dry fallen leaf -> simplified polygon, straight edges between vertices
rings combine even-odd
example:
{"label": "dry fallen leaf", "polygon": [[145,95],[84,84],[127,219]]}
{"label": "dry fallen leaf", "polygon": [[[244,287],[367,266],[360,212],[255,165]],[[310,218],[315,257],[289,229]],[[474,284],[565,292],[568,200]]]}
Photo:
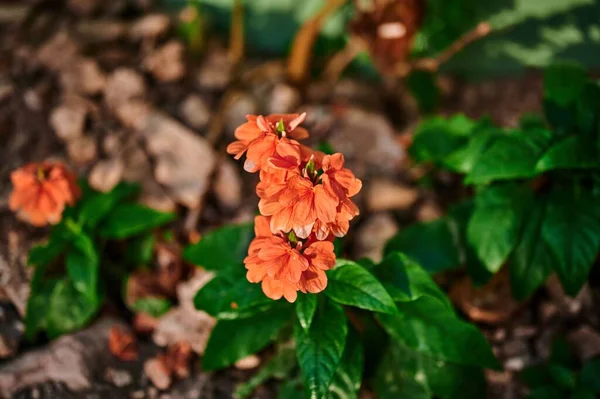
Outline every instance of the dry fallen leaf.
{"label": "dry fallen leaf", "polygon": [[126,331],[119,327],[114,326],[109,330],[108,342],[108,346],[111,353],[113,355],[119,359],[125,361],[131,361],[137,359],[138,355],[138,350],[136,338],[130,331]]}

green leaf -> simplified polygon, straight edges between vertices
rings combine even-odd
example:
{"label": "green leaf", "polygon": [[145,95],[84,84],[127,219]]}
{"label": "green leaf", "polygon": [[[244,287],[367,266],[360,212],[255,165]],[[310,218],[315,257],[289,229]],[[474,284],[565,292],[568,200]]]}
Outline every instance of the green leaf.
{"label": "green leaf", "polygon": [[68,245],[68,242],[65,238],[65,230],[64,221],[54,227],[53,225],[48,241],[44,244],[34,245],[29,252],[27,261],[28,265],[41,266],[47,265],[53,262],[65,250]]}
{"label": "green leaf", "polygon": [[397,303],[399,314],[395,315],[380,314],[376,316],[386,331],[399,343],[415,350],[444,360],[461,364],[493,368],[499,367],[498,362],[494,356],[488,343],[480,331],[475,326],[461,320],[449,309],[438,300],[430,297],[422,297],[414,301]]}
{"label": "green leaf", "polygon": [[131,237],[145,232],[170,222],[177,216],[173,213],[160,212],[148,207],[137,204],[118,204],[108,215],[99,227],[98,231],[99,235],[105,238],[116,239],[122,239]]}
{"label": "green leaf", "polygon": [[562,107],[575,103],[582,93],[585,85],[588,79],[586,71],[578,64],[573,62],[561,62],[552,65],[545,69],[544,74],[544,84],[545,98],[550,100]]}
{"label": "green leaf", "polygon": [[303,329],[307,330],[309,329],[317,307],[317,296],[310,294],[299,294],[295,305],[296,313],[298,320],[300,324]]}
{"label": "green leaf", "polygon": [[373,273],[378,277],[394,301],[407,302],[416,300],[424,296],[437,299],[443,304],[451,309],[452,305],[446,296],[433,280],[429,274],[415,262],[401,253],[396,252],[390,254],[378,265],[373,269]]}
{"label": "green leaf", "polygon": [[508,184],[486,187],[478,191],[475,202],[476,207],[468,225],[467,235],[469,242],[474,248],[479,258],[491,273],[497,272],[507,259],[518,241],[522,223],[526,217],[533,200],[531,191],[528,186],[510,183]]}
{"label": "green leaf", "polygon": [[573,296],[581,289],[582,285],[586,282],[593,263],[597,256],[600,245],[600,208],[597,199],[583,187],[575,187],[571,189],[562,189],[554,191],[548,201],[547,211],[542,232],[543,240],[548,243],[550,251],[556,260],[555,269],[566,293]]}
{"label": "green leaf", "polygon": [[534,205],[524,225],[520,240],[512,254],[509,261],[511,285],[512,293],[516,299],[521,300],[532,294],[546,279],[553,270],[556,269],[557,262],[555,258],[552,254],[551,244],[546,240],[542,234],[544,222],[547,213],[546,198],[540,198]]}
{"label": "green leaf", "polygon": [[583,366],[580,376],[580,385],[596,393],[600,393],[600,358],[596,358],[586,362]]}
{"label": "green leaf", "polygon": [[153,317],[160,317],[172,308],[172,302],[165,298],[157,297],[144,297],[139,299],[131,305],[131,310],[137,313],[146,313]]}
{"label": "green leaf", "polygon": [[558,169],[593,169],[598,168],[600,164],[594,153],[595,148],[589,146],[578,136],[569,136],[550,147],[544,155],[539,160],[536,165],[536,171],[540,173]]}
{"label": "green leaf", "polygon": [[526,131],[513,131],[503,136],[498,136],[480,156],[465,181],[468,184],[486,184],[498,180],[504,180],[533,177],[537,174],[535,167],[541,155],[550,143],[552,133],[544,129],[533,129]]}
{"label": "green leaf", "polygon": [[52,293],[50,301],[47,318],[47,330],[48,336],[52,339],[57,337],[65,333],[74,331],[83,327],[91,320],[98,310],[100,305],[99,298],[84,294],[78,291],[70,281],[65,279],[57,282]]}
{"label": "green leaf", "polygon": [[444,399],[479,399],[485,397],[485,379],[481,369],[473,366],[465,366],[446,362],[438,358],[433,357],[415,351],[394,342],[387,347],[385,355],[376,372],[374,382],[374,388],[379,399],[398,399],[402,398],[419,399],[429,399],[435,396]]}
{"label": "green leaf", "polygon": [[152,260],[153,255],[156,242],[155,234],[149,233],[135,237],[134,237],[126,244],[128,244],[125,249],[125,260],[135,267],[143,265],[148,265]]}
{"label": "green leaf", "polygon": [[343,355],[348,328],[345,314],[341,306],[326,299],[318,308],[309,330],[305,331],[298,323],[294,323],[294,337],[296,344],[298,359],[304,383],[310,398],[319,399],[325,396]]}
{"label": "green leaf", "polygon": [[292,380],[285,383],[280,387],[277,398],[280,399],[304,399],[306,398],[303,385],[301,380],[297,379],[298,380]]}
{"label": "green leaf", "polygon": [[529,367],[522,371],[519,377],[530,389],[533,389],[542,387],[547,386],[552,384],[552,378],[549,373],[546,365],[539,365],[535,366]]}
{"label": "green leaf", "polygon": [[325,294],[332,299],[341,304],[352,306],[377,312],[390,313],[394,314],[397,310],[392,299],[386,290],[376,278],[359,264],[345,260],[338,260],[336,267],[328,272],[328,285]]}
{"label": "green leaf", "polygon": [[95,228],[99,223],[103,221],[120,201],[133,196],[139,192],[139,187],[138,185],[121,182],[109,192],[105,193],[101,193],[93,191],[83,199],[80,205],[79,218],[79,223],[91,228]]}
{"label": "green leaf", "polygon": [[483,152],[488,149],[493,142],[495,137],[503,135],[505,133],[500,129],[491,125],[491,121],[487,119],[483,119],[478,122],[477,126],[473,128],[467,145],[453,152],[445,158],[444,163],[445,167],[449,168],[454,171],[465,174],[469,174],[480,157]]}
{"label": "green leaf", "polygon": [[194,300],[194,304],[197,309],[202,310],[215,317],[222,320],[229,320],[250,317],[263,312],[275,306],[277,302],[265,296],[261,289],[259,284],[254,284],[247,281],[245,275],[233,276],[235,277],[216,276],[196,293]]}
{"label": "green leaf", "polygon": [[407,87],[416,101],[422,113],[430,113],[435,111],[440,99],[440,89],[436,81],[437,75],[428,71],[418,70],[414,70],[408,75],[406,82]]}
{"label": "green leaf", "polygon": [[99,256],[91,237],[82,232],[73,237],[73,245],[66,255],[66,261],[67,273],[75,288],[83,295],[88,296],[92,303],[98,294],[99,269],[100,263]]}
{"label": "green leaf", "polygon": [[578,362],[576,357],[568,342],[565,338],[561,337],[556,337],[552,342],[550,361],[568,368],[573,368],[577,367]]}
{"label": "green leaf", "polygon": [[578,387],[572,394],[569,399],[595,399],[598,397],[597,396],[594,391],[591,390],[584,387]]}
{"label": "green leaf", "polygon": [[420,123],[416,129],[413,141],[409,151],[413,158],[418,162],[424,162],[443,163],[446,157],[455,151],[467,145],[470,132],[475,127],[475,122],[463,115],[458,115],[449,119],[438,117],[434,117],[427,119]]}
{"label": "green leaf", "polygon": [[565,399],[565,394],[562,390],[557,387],[553,386],[546,386],[533,389],[526,398],[529,399]]}
{"label": "green leaf", "polygon": [[237,386],[234,392],[234,398],[239,399],[244,399],[250,396],[255,389],[271,378],[283,379],[287,379],[296,365],[296,359],[295,348],[287,346],[279,348],[278,352],[263,366],[260,369],[250,380]]}
{"label": "green leaf", "polygon": [[221,270],[231,267],[238,267],[246,256],[249,244],[254,237],[253,224],[244,224],[225,226],[215,230],[206,235],[197,243],[186,248],[183,255],[185,260],[196,265],[200,265],[205,268],[211,270]]}
{"label": "green leaf", "polygon": [[290,319],[289,308],[279,308],[248,318],[233,320],[219,320],[213,329],[206,348],[202,363],[203,369],[208,371],[227,367],[241,359],[257,352],[264,348],[276,337],[279,330],[287,324]]}
{"label": "green leaf", "polygon": [[388,254],[392,252],[401,252],[413,259],[427,271],[433,273],[458,267],[461,263],[460,257],[460,253],[456,245],[458,238],[449,221],[446,217],[429,222],[423,223],[416,223],[402,230],[387,243],[385,249],[384,253]]}
{"label": "green leaf", "polygon": [[575,389],[576,383],[576,379],[574,371],[562,365],[551,362],[548,366],[548,372],[551,377],[557,386],[570,391]]}
{"label": "green leaf", "polygon": [[26,336],[29,341],[33,341],[39,332],[47,328],[47,318],[50,308],[51,298],[56,286],[60,280],[47,278],[44,275],[45,272],[43,267],[38,267],[35,270],[32,280],[30,294],[27,303],[25,318],[25,330]]}
{"label": "green leaf", "polygon": [[351,327],[348,332],[346,343],[340,364],[336,371],[329,389],[328,399],[357,399],[359,390],[362,382],[362,376],[364,359],[362,343],[360,339],[360,335]]}

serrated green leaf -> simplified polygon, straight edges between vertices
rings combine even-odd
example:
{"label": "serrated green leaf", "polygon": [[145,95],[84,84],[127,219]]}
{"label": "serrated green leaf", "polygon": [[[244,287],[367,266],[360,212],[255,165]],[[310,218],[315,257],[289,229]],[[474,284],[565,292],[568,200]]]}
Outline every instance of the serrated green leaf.
{"label": "serrated green leaf", "polygon": [[299,294],[295,305],[296,313],[298,320],[300,324],[303,329],[307,330],[309,329],[317,307],[317,296],[310,294]]}
{"label": "serrated green leaf", "polygon": [[402,345],[423,353],[448,361],[460,364],[492,368],[499,368],[499,363],[494,356],[488,343],[480,331],[474,326],[461,320],[449,309],[438,300],[431,297],[422,297],[414,301],[397,303],[399,311],[398,315],[378,314],[377,317],[386,331],[398,342]]}
{"label": "serrated green leaf", "polygon": [[580,376],[580,385],[596,393],[600,393],[600,358],[594,358],[596,359],[589,360],[584,364]]}
{"label": "serrated green leaf", "polygon": [[511,252],[518,242],[522,224],[526,217],[533,201],[533,195],[528,186],[510,183],[501,185],[486,187],[478,191],[475,201],[476,205],[475,210],[468,224],[467,235],[469,242],[473,247],[479,258],[491,273],[496,273],[508,258]]}
{"label": "serrated green leaf", "polygon": [[160,212],[148,207],[137,204],[117,204],[106,217],[99,226],[98,233],[101,237],[112,239],[122,239],[131,237],[161,226],[174,220],[176,216],[174,213],[170,213]]}
{"label": "serrated green leaf", "polygon": [[402,230],[387,243],[385,249],[384,253],[401,252],[413,259],[430,273],[433,273],[458,267],[461,263],[460,257],[460,253],[457,247],[458,239],[456,232],[452,230],[451,226],[448,219],[442,218],[430,222],[422,223],[416,223]]}
{"label": "serrated green leaf", "polygon": [[485,397],[485,379],[481,369],[473,366],[466,366],[445,362],[440,359],[423,354],[392,342],[385,352],[385,356],[377,369],[374,381],[374,388],[379,399],[397,399],[401,398],[420,399],[429,399],[433,397],[438,397],[442,399],[479,399]]}
{"label": "serrated green leaf", "polygon": [[360,339],[360,335],[353,328],[349,328],[343,355],[338,368],[329,387],[328,399],[357,399],[359,390],[362,382],[362,376],[364,359],[362,343]]}
{"label": "serrated green leaf", "polygon": [[485,184],[499,180],[505,180],[534,177],[537,173],[535,169],[538,160],[549,144],[553,134],[545,129],[533,129],[526,131],[513,131],[506,135],[496,137],[486,150],[481,154],[465,181],[468,184]]}
{"label": "serrated green leaf", "polygon": [[328,283],[325,293],[328,297],[341,304],[352,306],[371,311],[387,313],[395,313],[397,310],[392,299],[386,290],[377,279],[368,271],[358,264],[353,262],[344,260],[343,262],[338,262],[338,265],[327,273],[328,279]]}
{"label": "serrated green leaf", "polygon": [[565,290],[568,295],[575,295],[587,280],[591,268],[600,248],[600,206],[597,200],[584,187],[576,187],[572,189],[563,189],[554,191],[548,200],[547,211],[542,231],[543,240],[548,243],[551,252],[555,258],[556,262],[554,266],[560,280]]}
{"label": "serrated green leaf", "polygon": [[261,289],[259,284],[253,284],[247,281],[244,274],[236,276],[216,276],[196,293],[194,300],[194,304],[197,309],[204,311],[216,318],[222,320],[227,320],[251,317],[275,306],[277,302],[265,296]]}
{"label": "serrated green leaf", "polygon": [[157,318],[161,316],[170,310],[173,304],[168,299],[159,297],[149,297],[151,296],[141,298],[131,305],[131,310],[137,313],[146,313],[151,316]]}
{"label": "serrated green leaf", "polygon": [[534,205],[524,225],[520,240],[513,252],[509,261],[511,287],[513,295],[516,299],[520,300],[525,298],[532,294],[546,279],[554,269],[556,269],[557,262],[555,258],[552,254],[551,244],[545,240],[541,233],[547,213],[546,198],[540,198]]}
{"label": "serrated green leaf", "polygon": [[254,236],[253,224],[242,224],[240,225],[230,225],[219,228],[205,235],[198,243],[188,246],[184,251],[183,256],[185,260],[196,265],[200,265],[207,269],[216,271],[240,265],[247,254],[248,247],[250,242]]}
{"label": "serrated green leaf", "polygon": [[320,399],[325,396],[343,355],[348,328],[346,316],[341,306],[329,300],[325,300],[319,305],[310,328],[306,332],[298,323],[294,323],[294,337],[296,344],[298,359],[305,387],[311,399]]}
{"label": "serrated green leaf", "polygon": [[452,305],[446,296],[432,279],[429,274],[415,262],[401,253],[396,252],[390,254],[378,265],[373,269],[373,273],[377,276],[387,290],[394,301],[399,302],[413,301],[425,296],[435,298],[448,307],[452,309]]}
{"label": "serrated green leaf", "polygon": [[278,332],[291,320],[289,307],[271,310],[252,317],[234,320],[219,320],[213,329],[206,348],[202,362],[203,370],[214,370],[223,368],[231,365],[240,359],[255,353],[267,346],[276,337]]}
{"label": "serrated green leaf", "polygon": [[139,192],[139,186],[132,184],[122,182],[115,187],[110,192],[102,193],[90,190],[90,193],[84,197],[79,205],[79,223],[93,229],[111,212],[120,201],[133,196]]}

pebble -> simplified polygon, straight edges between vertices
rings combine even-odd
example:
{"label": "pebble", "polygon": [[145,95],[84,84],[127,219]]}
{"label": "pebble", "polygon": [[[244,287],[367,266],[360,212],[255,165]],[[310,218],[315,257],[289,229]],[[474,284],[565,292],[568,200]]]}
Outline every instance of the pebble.
{"label": "pebble", "polygon": [[91,187],[100,192],[109,192],[120,182],[123,175],[124,167],[124,163],[122,159],[118,158],[112,158],[105,160],[99,161],[90,172],[88,180]]}
{"label": "pebble", "polygon": [[419,193],[416,188],[389,180],[385,179],[375,179],[370,184],[367,191],[367,206],[369,210],[373,212],[391,210],[405,210],[414,205],[419,197]]}
{"label": "pebble", "polygon": [[191,94],[181,104],[179,110],[181,115],[185,122],[195,129],[203,129],[207,127],[210,121],[211,115],[211,110],[204,100],[198,95]]}

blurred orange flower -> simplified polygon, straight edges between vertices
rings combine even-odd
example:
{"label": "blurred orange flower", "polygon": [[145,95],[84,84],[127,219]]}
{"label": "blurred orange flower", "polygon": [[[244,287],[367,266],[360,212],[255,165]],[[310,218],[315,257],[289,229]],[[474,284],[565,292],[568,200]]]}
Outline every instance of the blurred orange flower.
{"label": "blurred orange flower", "polygon": [[48,223],[55,224],[60,221],[66,205],[72,206],[82,193],[76,183],[76,176],[66,168],[65,164],[59,163],[44,162],[38,164],[34,163],[28,164],[16,170],[11,173],[11,180],[14,188],[9,200],[9,206],[11,210],[16,211],[34,226],[43,226]]}

